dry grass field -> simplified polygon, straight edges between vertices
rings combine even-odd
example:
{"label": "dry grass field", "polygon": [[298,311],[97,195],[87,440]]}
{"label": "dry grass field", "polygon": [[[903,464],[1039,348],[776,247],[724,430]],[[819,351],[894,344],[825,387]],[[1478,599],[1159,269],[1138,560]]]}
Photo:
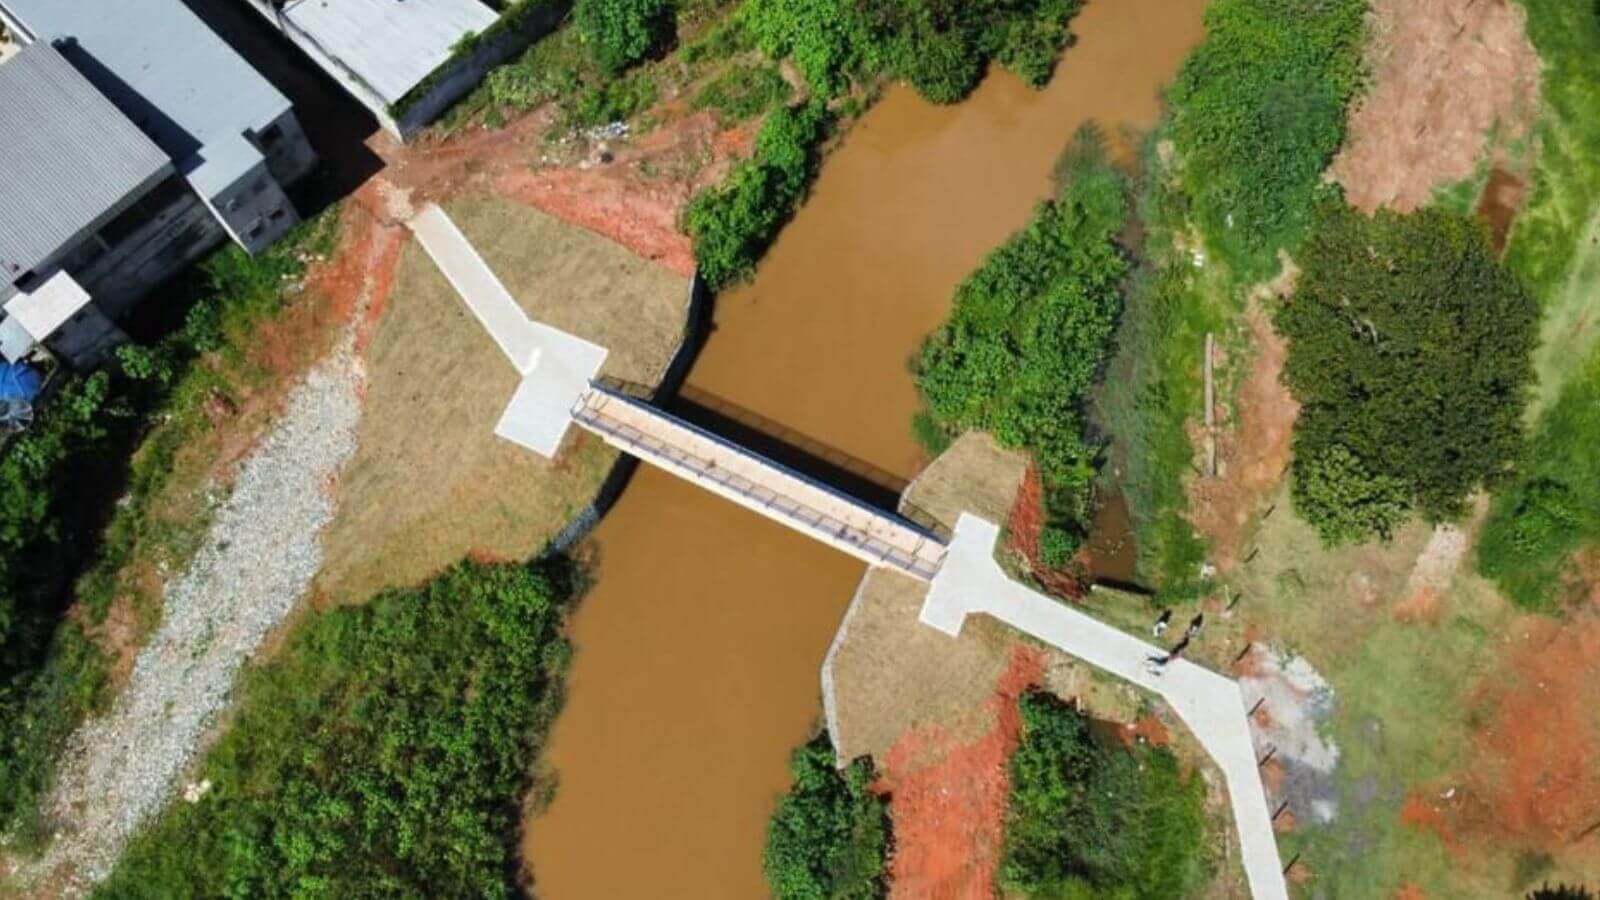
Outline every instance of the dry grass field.
{"label": "dry grass field", "polygon": [[[413,242],[403,250],[391,296],[366,350],[367,384],[358,451],[337,486],[339,511],[325,535],[326,561],[317,585],[322,602],[356,602],[385,587],[412,584],[467,555],[518,560],[533,555],[592,498],[616,459],[616,453],[586,434],[572,433],[558,458],[550,462],[493,435],[493,428],[517,383],[516,373],[420,247]],[[513,202],[486,197],[465,197],[445,205],[448,212],[531,316],[610,348],[605,374],[652,385],[660,377],[681,339],[686,318],[687,280],[605,239]]]}

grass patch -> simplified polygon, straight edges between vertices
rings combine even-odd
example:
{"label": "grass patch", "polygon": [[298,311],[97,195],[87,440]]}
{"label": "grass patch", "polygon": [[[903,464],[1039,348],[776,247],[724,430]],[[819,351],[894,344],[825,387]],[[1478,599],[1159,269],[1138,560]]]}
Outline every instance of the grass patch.
{"label": "grass patch", "polygon": [[[386,308],[366,350],[366,388],[356,450],[340,475],[337,511],[323,534],[324,561],[313,592],[338,603],[360,602],[385,588],[416,584],[472,552],[498,559],[529,559],[591,502],[617,459],[616,452],[586,434],[574,433],[558,459],[546,460],[496,436],[493,430],[520,378],[426,253],[413,242],[401,250]],[[490,197],[464,197],[446,204],[445,209],[532,318],[610,348],[602,373],[646,385],[658,381],[686,328],[687,281],[609,241],[521,204]]]}
{"label": "grass patch", "polygon": [[1554,611],[1575,581],[1569,568],[1573,551],[1600,540],[1600,425],[1600,352],[1595,352],[1578,375],[1569,381],[1534,433],[1515,481],[1496,495],[1477,547],[1479,571],[1493,580],[1518,605],[1531,610]]}
{"label": "grass patch", "polygon": [[244,676],[236,721],[201,765],[212,789],[198,803],[173,803],[155,824],[135,838],[98,895],[108,897],[192,896],[220,891],[238,895],[354,895],[360,893],[512,896],[518,797],[531,785],[529,769],[561,704],[562,683],[572,650],[561,634],[575,574],[560,560],[542,566],[461,564],[422,588],[384,593],[365,606],[339,608],[305,622],[277,660]]}
{"label": "grass patch", "polygon": [[714,78],[702,87],[690,103],[693,109],[712,109],[724,125],[758,116],[786,102],[791,94],[790,87],[776,67],[769,64],[762,63],[731,68]]}

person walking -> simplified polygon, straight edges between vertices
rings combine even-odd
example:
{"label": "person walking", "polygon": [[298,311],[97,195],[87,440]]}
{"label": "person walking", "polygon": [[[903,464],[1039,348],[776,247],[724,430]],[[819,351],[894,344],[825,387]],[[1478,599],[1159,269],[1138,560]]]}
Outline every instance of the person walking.
{"label": "person walking", "polygon": [[1169,608],[1163,611],[1152,627],[1152,636],[1157,637],[1162,636],[1169,626],[1173,611]]}
{"label": "person walking", "polygon": [[1190,622],[1186,631],[1186,639],[1196,637],[1202,629],[1204,622],[1204,615],[1202,613],[1196,615]]}

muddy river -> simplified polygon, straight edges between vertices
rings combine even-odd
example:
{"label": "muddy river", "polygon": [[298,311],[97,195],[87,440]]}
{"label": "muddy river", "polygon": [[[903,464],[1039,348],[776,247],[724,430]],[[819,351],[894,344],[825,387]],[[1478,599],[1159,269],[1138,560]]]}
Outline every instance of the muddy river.
{"label": "muddy river", "polygon": [[[568,704],[555,727],[548,756],[561,781],[551,809],[531,822],[524,840],[539,895],[547,900],[648,897],[749,898],[766,894],[759,862],[773,798],[787,786],[786,753],[807,736],[820,714],[818,674],[823,655],[863,568],[860,563],[654,469],[643,466],[597,532],[598,582],[574,617],[575,657]],[[717,299],[714,330],[690,377],[693,384],[892,472],[909,476],[921,461],[908,424],[917,402],[907,366],[923,339],[945,316],[955,285],[1047,195],[1052,162],[1080,123],[1095,119],[1110,133],[1154,123],[1160,88],[1201,33],[1202,0],[1094,0],[1073,23],[1076,37],[1046,91],[1033,91],[1005,72],[995,72],[967,102],[933,107],[905,88],[890,89],[827,160],[813,195],[765,260],[754,282]]]}

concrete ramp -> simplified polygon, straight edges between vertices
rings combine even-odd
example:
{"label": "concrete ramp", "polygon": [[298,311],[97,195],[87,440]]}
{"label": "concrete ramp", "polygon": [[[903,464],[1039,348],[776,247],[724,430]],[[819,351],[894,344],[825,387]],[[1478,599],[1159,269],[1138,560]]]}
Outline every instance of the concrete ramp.
{"label": "concrete ramp", "polygon": [[1009,578],[993,558],[999,527],[968,513],[958,519],[946,561],[933,581],[920,615],[922,623],[957,636],[968,614],[986,613],[1079,659],[1163,697],[1186,724],[1223,773],[1239,837],[1244,868],[1254,900],[1287,900],[1287,888],[1248,721],[1247,704],[1237,682],[1181,658],[1160,668],[1149,662],[1164,651]]}
{"label": "concrete ramp", "polygon": [[485,262],[441,208],[431,203],[408,223],[419,242],[523,378],[496,427],[496,434],[549,458],[554,457],[571,421],[570,412],[600,369],[607,355],[607,349],[529,318]]}

